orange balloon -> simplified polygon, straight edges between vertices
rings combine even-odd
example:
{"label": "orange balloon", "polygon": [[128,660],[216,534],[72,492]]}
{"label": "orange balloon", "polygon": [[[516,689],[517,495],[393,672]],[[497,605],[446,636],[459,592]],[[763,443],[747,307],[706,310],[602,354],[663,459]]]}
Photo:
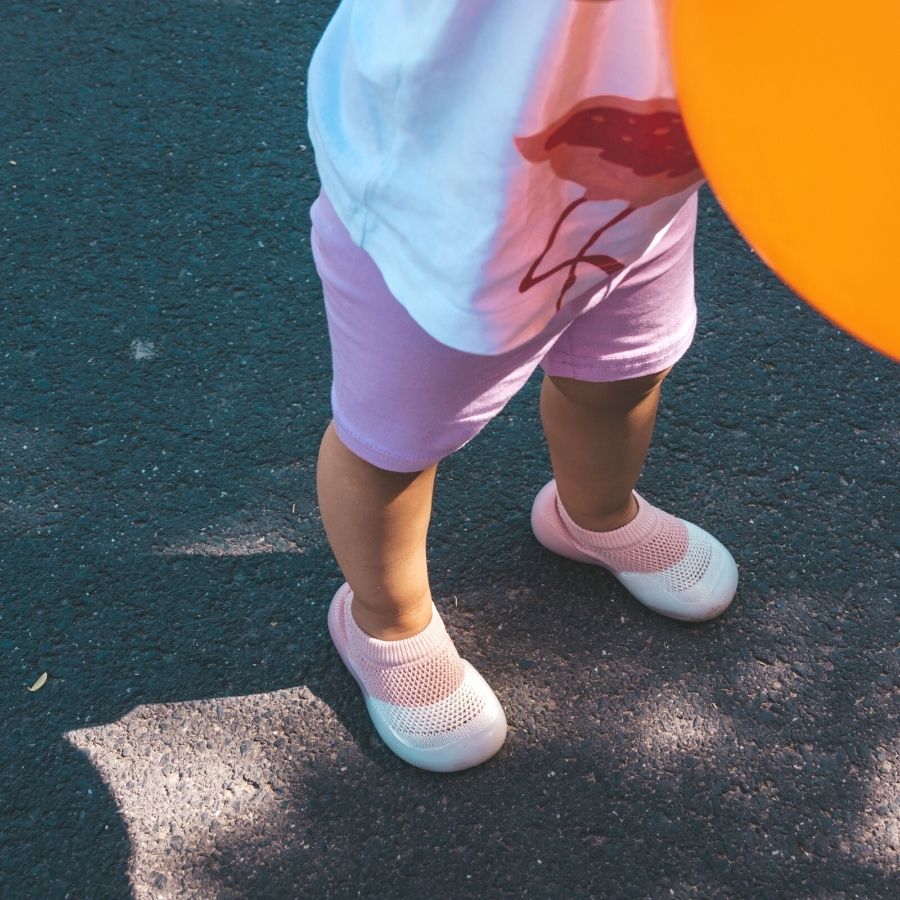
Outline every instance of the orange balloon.
{"label": "orange balloon", "polygon": [[668,28],[675,82],[686,127],[711,187],[730,218],[768,266],[811,305],[855,338],[900,361],[900,248],[900,67],[900,0],[871,0],[852,6],[833,0],[668,0]]}

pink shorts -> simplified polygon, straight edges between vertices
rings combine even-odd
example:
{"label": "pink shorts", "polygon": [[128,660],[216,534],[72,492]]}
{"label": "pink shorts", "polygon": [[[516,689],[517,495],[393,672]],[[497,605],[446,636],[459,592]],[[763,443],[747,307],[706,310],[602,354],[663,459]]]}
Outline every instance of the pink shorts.
{"label": "pink shorts", "polygon": [[392,295],[371,257],[354,243],[323,192],[311,207],[313,255],[323,288],[333,363],[332,412],[337,435],[351,451],[381,469],[410,473],[430,467],[468,443],[506,405],[539,365],[547,374],[594,382],[623,380],[656,373],[674,364],[689,349],[696,323],[693,251],[697,209],[697,193],[683,206],[660,244],[633,266],[623,282],[599,303],[586,295],[563,308],[539,335],[517,349],[493,357],[463,352],[445,346],[427,334]]}

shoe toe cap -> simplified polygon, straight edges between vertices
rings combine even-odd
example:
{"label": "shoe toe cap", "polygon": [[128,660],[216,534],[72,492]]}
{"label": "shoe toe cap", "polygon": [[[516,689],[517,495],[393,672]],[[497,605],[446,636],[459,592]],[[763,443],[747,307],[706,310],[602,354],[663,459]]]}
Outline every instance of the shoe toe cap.
{"label": "shoe toe cap", "polygon": [[[425,729],[419,724],[410,726],[405,715],[389,704],[371,697],[367,699],[367,707],[377,731],[391,750],[407,762],[420,768],[441,772],[459,771],[482,763],[498,752],[505,740],[507,732],[507,721],[502,706],[493,691],[477,670],[467,660],[461,660],[465,670],[464,680],[457,692],[429,709],[419,708],[414,719],[442,722],[438,730]],[[458,697],[460,692],[478,698],[480,709],[474,716],[468,717],[461,712],[467,704]]]}
{"label": "shoe toe cap", "polygon": [[[684,621],[706,621],[721,615],[731,603],[735,595],[738,581],[738,568],[729,550],[711,535],[691,523],[685,523],[689,533],[689,550],[685,560],[693,554],[707,560],[704,571],[698,577],[684,561],[668,570],[651,574],[622,572],[616,576],[640,602],[659,613]],[[683,586],[678,583],[689,579],[689,586]],[[686,579],[685,568],[690,576]]]}

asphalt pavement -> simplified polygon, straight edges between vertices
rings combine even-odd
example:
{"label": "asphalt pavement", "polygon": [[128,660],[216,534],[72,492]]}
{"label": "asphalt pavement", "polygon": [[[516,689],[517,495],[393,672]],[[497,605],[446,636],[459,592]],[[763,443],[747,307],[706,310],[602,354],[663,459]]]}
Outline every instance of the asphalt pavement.
{"label": "asphalt pavement", "polygon": [[471,771],[443,776],[410,768],[383,747],[326,633],[326,607],[342,580],[325,539],[315,500],[315,457],[329,416],[330,360],[321,295],[308,246],[308,208],[319,188],[305,126],[304,83],[310,54],[335,5],[334,0],[161,0],[116,4],[90,0],[7,0],[0,8],[2,221],[0,225],[0,672],[2,676],[0,895],[4,898],[584,897],[641,898],[891,898],[900,896],[900,735],[898,731],[897,366],[838,331],[791,293],[743,242],[706,189],[702,191],[695,271],[700,324],[695,344],[667,381],[653,448],[639,487],[651,501],[708,529],[732,549],[742,572],[738,597],[721,620],[685,626],[641,608],[607,573],[556,557],[536,543],[529,529],[530,502],[551,473],[537,413],[538,373],[481,435],[440,467],[430,546],[434,598],[460,650],[491,682],[511,722],[507,744],[493,760]]}

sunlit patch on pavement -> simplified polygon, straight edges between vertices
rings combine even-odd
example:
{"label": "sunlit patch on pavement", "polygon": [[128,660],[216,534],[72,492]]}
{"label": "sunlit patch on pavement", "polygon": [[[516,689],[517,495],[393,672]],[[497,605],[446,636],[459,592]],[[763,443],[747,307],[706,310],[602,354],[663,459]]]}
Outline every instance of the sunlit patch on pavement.
{"label": "sunlit patch on pavement", "polygon": [[900,873],[900,738],[896,738],[885,747],[875,749],[872,770],[869,775],[869,782],[854,829],[854,839],[843,847],[844,852],[858,861],[881,868],[886,872]]}
{"label": "sunlit patch on pavement", "polygon": [[254,533],[228,533],[204,536],[200,539],[168,546],[155,552],[160,555],[240,556],[248,556],[266,553],[285,553],[304,554],[305,548],[296,541],[279,533],[269,532],[264,534]]}
{"label": "sunlit patch on pavement", "polygon": [[217,897],[222,887],[216,874],[223,864],[265,866],[287,845],[301,852],[304,848],[303,785],[313,773],[327,773],[336,766],[333,757],[314,743],[317,735],[338,733],[342,727],[330,709],[304,686],[270,693],[137,707],[115,722],[67,731],[63,737],[87,756],[111,792],[133,847],[127,872],[136,898]]}
{"label": "sunlit patch on pavement", "polygon": [[643,699],[636,714],[626,720],[637,746],[654,761],[663,762],[674,756],[689,754],[695,756],[714,755],[728,729],[729,717],[724,715],[713,705],[680,693],[665,691]]}

